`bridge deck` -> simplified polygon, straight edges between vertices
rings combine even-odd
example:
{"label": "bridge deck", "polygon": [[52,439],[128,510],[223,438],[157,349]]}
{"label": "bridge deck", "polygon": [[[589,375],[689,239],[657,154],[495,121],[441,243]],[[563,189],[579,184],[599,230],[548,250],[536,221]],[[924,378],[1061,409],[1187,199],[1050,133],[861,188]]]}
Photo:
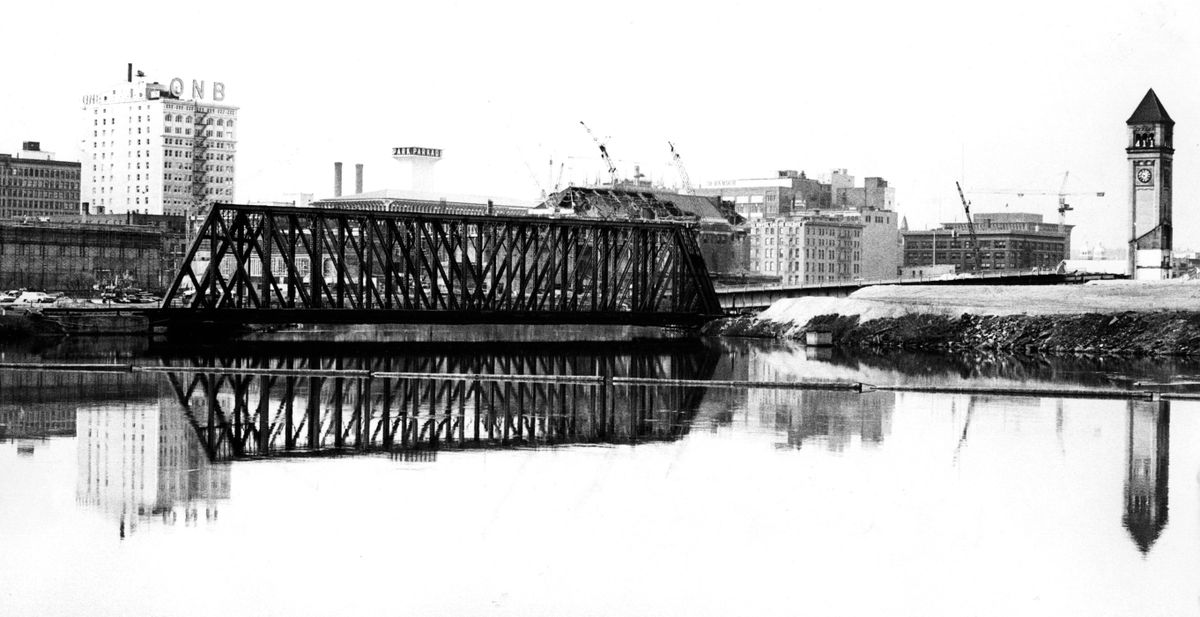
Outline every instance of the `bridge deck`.
{"label": "bridge deck", "polygon": [[146,310],[152,328],[160,327],[183,328],[202,324],[229,326],[247,324],[275,325],[280,324],[380,325],[433,324],[593,325],[652,326],[663,327],[697,327],[713,319],[713,315],[686,313],[610,311],[603,312],[464,310],[346,309],[281,308],[277,309],[248,308],[211,310],[186,308],[159,308]]}

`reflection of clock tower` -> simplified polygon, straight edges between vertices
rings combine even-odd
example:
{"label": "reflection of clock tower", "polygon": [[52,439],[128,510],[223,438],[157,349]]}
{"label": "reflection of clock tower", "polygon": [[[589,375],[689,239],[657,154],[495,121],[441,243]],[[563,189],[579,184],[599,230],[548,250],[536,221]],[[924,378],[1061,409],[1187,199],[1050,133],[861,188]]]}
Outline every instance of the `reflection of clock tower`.
{"label": "reflection of clock tower", "polygon": [[1126,150],[1131,172],[1131,202],[1130,271],[1133,278],[1144,281],[1169,278],[1172,243],[1172,210],[1171,189],[1172,183],[1173,129],[1174,123],[1152,89],[1150,89],[1127,122],[1129,129],[1129,145]]}

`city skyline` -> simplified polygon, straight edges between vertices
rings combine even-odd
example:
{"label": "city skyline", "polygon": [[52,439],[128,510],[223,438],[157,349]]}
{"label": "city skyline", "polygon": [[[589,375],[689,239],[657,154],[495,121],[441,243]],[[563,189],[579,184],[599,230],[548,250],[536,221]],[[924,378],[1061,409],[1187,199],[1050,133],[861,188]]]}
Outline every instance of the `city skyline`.
{"label": "city skyline", "polygon": [[[77,124],[82,96],[123,79],[127,61],[163,84],[175,77],[226,83],[228,102],[242,109],[236,201],[270,201],[298,192],[332,195],[331,162],[365,163],[366,191],[388,188],[400,173],[390,155],[392,146],[417,144],[446,149],[439,185],[449,191],[536,200],[563,167],[565,179],[578,182],[601,171],[595,147],[579,120],[605,138],[622,176],[632,176],[635,162],[653,179],[676,184],[667,141],[675,142],[695,186],[711,180],[771,176],[779,169],[801,169],[813,177],[846,167],[857,177],[882,176],[897,190],[896,207],[915,230],[963,218],[953,181],[972,189],[1056,191],[1069,170],[1068,192],[1104,191],[1107,196],[1073,198],[1074,246],[1123,247],[1129,206],[1124,121],[1151,87],[1177,122],[1176,247],[1196,248],[1198,215],[1190,206],[1200,195],[1199,88],[1191,77],[1200,69],[1200,39],[1185,26],[1200,19],[1200,8],[1164,2],[1039,4],[1019,3],[971,9],[951,4],[753,7],[733,11],[608,5],[603,12],[565,12],[550,5],[519,11],[487,5],[400,8],[384,13],[351,7],[332,15],[296,12],[281,18],[216,3],[211,12],[227,17],[219,46],[147,46],[146,31],[188,16],[181,7],[89,7],[51,33],[15,25],[45,22],[53,16],[44,8],[22,5],[0,30],[16,47],[55,47],[66,52],[12,65],[0,103],[0,152],[34,139],[64,159],[80,160]],[[1054,197],[973,196],[973,211],[1029,211],[1056,219]]]}

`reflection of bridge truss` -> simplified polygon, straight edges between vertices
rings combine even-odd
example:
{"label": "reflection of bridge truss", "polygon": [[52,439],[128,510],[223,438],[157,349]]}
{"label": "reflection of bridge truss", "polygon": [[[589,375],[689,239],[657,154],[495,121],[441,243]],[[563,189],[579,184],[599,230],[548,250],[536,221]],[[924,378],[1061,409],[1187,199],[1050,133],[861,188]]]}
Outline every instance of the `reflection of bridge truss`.
{"label": "reflection of bridge truss", "polygon": [[721,312],[693,231],[682,224],[478,215],[443,216],[420,213],[219,205],[210,212],[164,301],[159,317],[161,322],[286,323],[598,323],[648,325],[688,325],[701,323]]}
{"label": "reflection of bridge truss", "polygon": [[[700,388],[617,386],[604,376],[662,377],[679,379],[710,378],[715,364],[713,355],[670,355],[577,356],[559,355],[360,358],[241,359],[215,362],[211,373],[200,367],[184,367],[167,375],[185,414],[212,459],[359,451],[396,451],[556,445],[580,443],[626,443],[675,439],[685,433],[704,393]],[[333,371],[366,371],[405,374],[399,377],[346,377]],[[543,381],[548,375],[561,376],[561,381]],[[488,375],[527,376],[500,379]],[[231,367],[245,372],[225,373]]]}

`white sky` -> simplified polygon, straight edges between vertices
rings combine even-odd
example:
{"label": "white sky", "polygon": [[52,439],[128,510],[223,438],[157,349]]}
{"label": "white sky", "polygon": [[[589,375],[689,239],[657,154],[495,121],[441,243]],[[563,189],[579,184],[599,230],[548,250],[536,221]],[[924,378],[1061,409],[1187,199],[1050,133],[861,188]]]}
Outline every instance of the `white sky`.
{"label": "white sky", "polygon": [[[353,187],[353,163],[364,162],[367,191],[397,185],[398,165],[389,159],[392,145],[444,147],[439,183],[447,191],[535,199],[551,175],[548,160],[568,161],[567,179],[581,180],[599,169],[596,150],[579,121],[606,137],[624,176],[636,161],[654,179],[677,182],[666,141],[675,141],[695,185],[713,179],[772,176],[778,169],[799,169],[815,176],[843,166],[858,178],[882,175],[897,190],[897,207],[914,229],[962,216],[953,181],[963,178],[965,187],[1057,191],[1064,171],[1070,170],[1069,191],[1107,191],[1107,197],[1074,197],[1075,246],[1124,244],[1128,205],[1124,122],[1151,86],[1176,121],[1176,247],[1200,247],[1200,6],[1198,1],[923,3],[919,2],[657,3],[612,1],[570,6],[566,3],[467,2],[279,4],[267,11],[245,2],[163,3],[21,3],[5,7],[0,35],[7,51],[0,100],[0,152],[18,150],[22,140],[36,140],[62,157],[76,159],[81,96],[124,80],[127,61],[163,83],[175,77],[225,82],[228,103],[240,106],[236,200],[274,200],[294,192],[332,193],[332,161],[344,161],[346,188]],[[973,196],[976,212],[1008,207],[1055,217],[1055,197]]]}

